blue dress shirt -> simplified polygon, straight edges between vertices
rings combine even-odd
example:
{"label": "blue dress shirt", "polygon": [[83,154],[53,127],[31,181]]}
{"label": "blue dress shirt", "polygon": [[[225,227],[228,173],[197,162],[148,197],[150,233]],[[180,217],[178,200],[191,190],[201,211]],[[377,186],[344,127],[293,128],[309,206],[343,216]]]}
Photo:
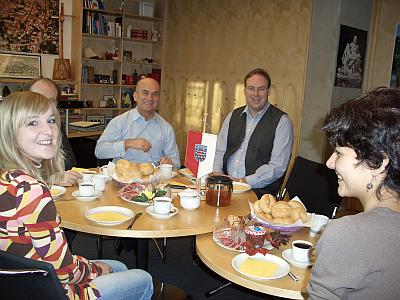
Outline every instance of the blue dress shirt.
{"label": "blue dress shirt", "polygon": [[[114,163],[120,159],[124,159],[141,163],[146,162],[151,162],[157,165],[162,157],[167,156],[171,158],[175,168],[180,168],[180,161],[178,148],[176,142],[174,131],[171,125],[156,112],[153,118],[147,121],[135,108],[112,119],[97,142],[95,153],[96,157],[100,159],[113,158]],[[145,152],[141,150],[133,149],[129,149],[125,150],[124,139],[144,138],[148,140],[152,146],[149,152]]]}

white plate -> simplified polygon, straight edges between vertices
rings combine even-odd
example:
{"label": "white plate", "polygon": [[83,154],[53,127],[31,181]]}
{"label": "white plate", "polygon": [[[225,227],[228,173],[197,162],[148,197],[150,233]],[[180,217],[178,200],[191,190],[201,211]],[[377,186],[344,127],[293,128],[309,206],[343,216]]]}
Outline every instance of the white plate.
{"label": "white plate", "polygon": [[298,262],[293,259],[291,253],[291,249],[287,249],[282,252],[282,257],[291,264],[296,267],[301,268],[307,268],[308,266],[312,266],[314,262],[312,260],[306,263]]}
{"label": "white plate", "polygon": [[131,200],[122,196],[120,196],[122,200],[123,199],[125,201],[130,202],[128,203],[132,203],[142,206],[148,206],[151,204],[148,202],[140,202]]}
{"label": "white plate", "polygon": [[290,269],[289,265],[286,261],[279,257],[269,254],[264,255],[260,253],[258,253],[251,257],[252,258],[261,261],[275,263],[278,267],[274,274],[269,277],[259,277],[241,272],[239,269],[240,265],[250,256],[246,253],[242,253],[235,256],[232,260],[232,267],[238,272],[244,275],[253,279],[259,279],[263,280],[268,279],[273,279],[280,278],[285,276],[289,273]]}
{"label": "white plate", "polygon": [[165,180],[166,178],[166,180],[174,178],[177,174],[177,172],[173,171],[172,170],[171,176],[166,176],[162,175]]}
{"label": "white plate", "polygon": [[179,173],[184,176],[189,177],[194,177],[193,173],[187,168],[182,168],[184,169],[179,169]]}
{"label": "white plate", "polygon": [[151,205],[146,208],[146,212],[152,216],[153,217],[159,219],[168,219],[179,213],[179,209],[175,207],[173,207],[172,212],[173,213],[165,214],[166,215],[155,213],[153,209],[155,208]]}
{"label": "white plate", "polygon": [[[66,190],[66,188],[61,186],[55,185],[54,185],[50,188],[50,192],[54,201],[55,199],[59,198],[61,195],[65,194]],[[51,191],[54,190],[55,192]]]}
{"label": "white plate", "polygon": [[[97,223],[104,225],[114,225],[121,224],[127,221],[133,217],[134,213],[130,210],[126,208],[122,207],[114,206],[101,206],[103,207],[98,207],[90,209],[85,212],[85,217],[90,220]],[[91,217],[93,214],[102,213],[105,212],[113,212],[121,214],[127,217],[125,219],[121,221],[100,221],[95,219]]]}
{"label": "white plate", "polygon": [[79,194],[79,190],[75,190],[77,191],[72,192],[72,196],[76,198],[81,201],[86,201],[86,202],[95,200],[96,199],[102,195],[102,192],[98,192],[94,195],[96,196],[82,196]]}
{"label": "white plate", "polygon": [[233,185],[233,193],[240,193],[245,192],[249,190],[251,190],[251,186],[249,184],[240,182],[235,182],[234,180]]}

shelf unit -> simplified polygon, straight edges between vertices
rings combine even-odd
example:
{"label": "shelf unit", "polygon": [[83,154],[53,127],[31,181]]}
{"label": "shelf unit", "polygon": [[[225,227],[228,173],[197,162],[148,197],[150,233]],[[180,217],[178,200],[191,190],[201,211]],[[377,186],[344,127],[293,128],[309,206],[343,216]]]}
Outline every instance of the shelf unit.
{"label": "shelf unit", "polygon": [[[89,6],[93,1],[73,0],[73,13],[75,17],[72,26],[73,35],[72,40],[72,60],[74,64],[74,77],[77,82],[77,93],[82,101],[92,101],[94,108],[81,110],[83,114],[91,113],[95,110],[102,110],[103,115],[112,117],[130,108],[133,104],[133,94],[135,87],[133,74],[151,74],[150,76],[160,79],[161,75],[163,44],[164,15],[166,0],[144,0],[153,3],[154,11],[154,17],[139,15],[140,0],[103,0],[104,9],[95,9]],[[130,37],[132,30],[147,31],[149,36],[144,40]],[[156,28],[161,35],[159,41],[152,41],[151,36],[152,27]],[[104,107],[107,98],[114,98],[116,103],[115,108]],[[85,57],[85,53],[89,48],[99,58]],[[121,37],[114,27],[116,23],[121,23]],[[112,28],[109,32],[105,29],[107,24]],[[105,60],[106,52],[113,53]],[[89,20],[97,19],[96,25]],[[116,48],[118,55],[114,55]],[[131,57],[131,62],[126,59]]]}

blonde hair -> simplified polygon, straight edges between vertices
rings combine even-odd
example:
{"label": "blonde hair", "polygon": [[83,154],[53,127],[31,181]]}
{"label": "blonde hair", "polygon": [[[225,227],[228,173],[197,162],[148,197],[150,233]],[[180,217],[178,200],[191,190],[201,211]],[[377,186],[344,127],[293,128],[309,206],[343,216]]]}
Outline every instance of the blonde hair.
{"label": "blonde hair", "polygon": [[24,171],[33,177],[51,186],[64,172],[64,155],[61,149],[61,134],[59,134],[56,146],[57,148],[56,155],[51,159],[41,161],[41,168],[38,168],[33,161],[22,154],[16,142],[17,141],[20,128],[26,126],[28,120],[31,116],[40,114],[45,112],[50,108],[53,110],[58,128],[60,128],[60,117],[55,102],[48,99],[44,96],[33,92],[26,91],[22,92],[16,92],[4,98],[0,103],[0,170],[5,171],[20,169]]}

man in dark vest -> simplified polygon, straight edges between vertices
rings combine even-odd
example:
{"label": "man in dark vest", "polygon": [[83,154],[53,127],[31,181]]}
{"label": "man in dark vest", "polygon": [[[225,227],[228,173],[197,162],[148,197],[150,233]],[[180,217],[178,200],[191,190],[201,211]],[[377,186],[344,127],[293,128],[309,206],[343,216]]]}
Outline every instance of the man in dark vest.
{"label": "man in dark vest", "polygon": [[260,67],[249,72],[244,79],[244,92],[246,99],[246,106],[239,107],[229,114],[224,121],[218,136],[216,152],[214,163],[214,172],[227,174],[237,181],[248,183],[259,197],[267,193],[276,194],[284,178],[290,160],[293,140],[293,130],[291,121],[287,114],[268,102],[268,96],[270,95],[271,79],[268,73]]}

